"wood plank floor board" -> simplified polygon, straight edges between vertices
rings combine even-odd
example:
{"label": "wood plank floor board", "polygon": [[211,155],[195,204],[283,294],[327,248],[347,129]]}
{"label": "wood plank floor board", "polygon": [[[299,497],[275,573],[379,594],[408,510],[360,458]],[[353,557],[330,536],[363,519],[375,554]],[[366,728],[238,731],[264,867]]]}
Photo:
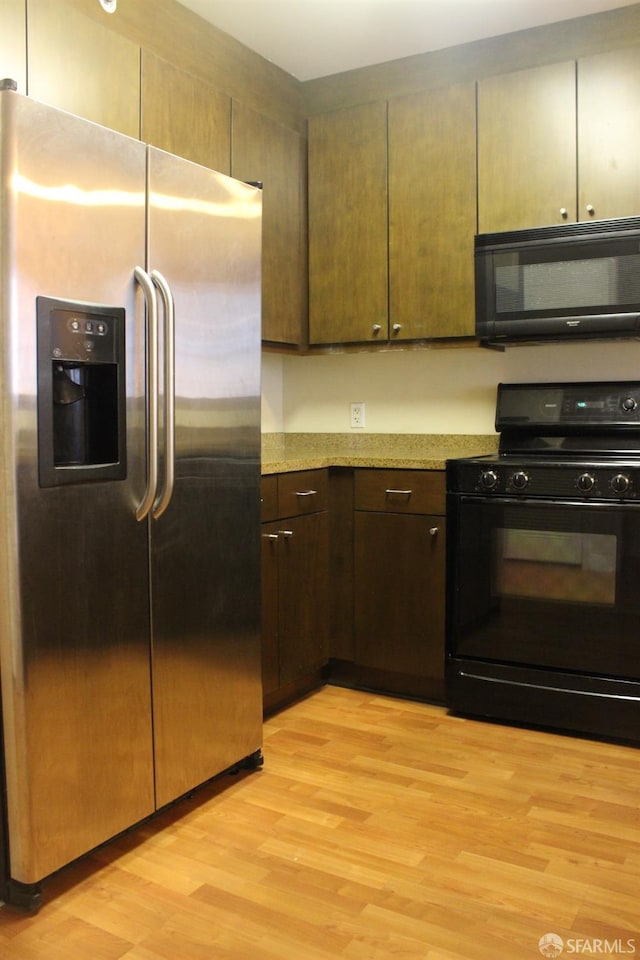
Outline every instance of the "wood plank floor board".
{"label": "wood plank floor board", "polygon": [[0,960],[496,960],[539,958],[538,939],[550,930],[560,936],[632,940],[640,957],[640,750],[634,747],[450,716],[441,707],[329,686],[268,719],[264,732],[264,769],[220,779],[51,878],[44,886],[45,905],[37,916],[24,915],[10,907],[0,908]]}
{"label": "wood plank floor board", "polygon": [[571,830],[582,834],[585,843],[592,843],[596,846],[600,845],[610,850],[610,840],[615,839],[628,845],[625,856],[633,852],[640,853],[640,829],[636,826],[610,818],[599,819],[592,816],[590,809],[583,811],[578,797],[573,811],[568,812],[549,809],[547,806],[533,805],[527,815],[533,820],[538,820],[550,825],[552,824],[561,830]]}

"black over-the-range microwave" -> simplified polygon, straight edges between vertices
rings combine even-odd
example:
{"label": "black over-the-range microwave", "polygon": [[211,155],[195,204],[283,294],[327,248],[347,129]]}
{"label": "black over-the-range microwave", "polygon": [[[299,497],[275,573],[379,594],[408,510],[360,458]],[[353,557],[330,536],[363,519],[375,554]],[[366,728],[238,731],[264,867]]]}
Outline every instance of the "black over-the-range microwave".
{"label": "black over-the-range microwave", "polygon": [[475,241],[476,335],[485,346],[556,340],[628,337],[640,336],[640,217],[551,226],[500,233],[477,235]]}

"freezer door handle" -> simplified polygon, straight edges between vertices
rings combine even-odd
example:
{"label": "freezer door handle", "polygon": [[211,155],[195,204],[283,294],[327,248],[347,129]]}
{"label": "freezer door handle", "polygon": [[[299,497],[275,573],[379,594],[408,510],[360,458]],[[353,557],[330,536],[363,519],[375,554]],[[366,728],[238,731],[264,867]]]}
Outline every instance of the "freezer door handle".
{"label": "freezer door handle", "polygon": [[172,498],[175,474],[175,307],[173,295],[168,282],[158,270],[152,270],[151,279],[158,289],[163,306],[164,320],[163,345],[164,353],[164,441],[163,445],[164,459],[164,482],[162,490],[154,504],[152,512],[153,519],[157,519],[164,513]]}
{"label": "freezer door handle", "polygon": [[147,517],[153,505],[156,496],[158,477],[158,344],[157,317],[157,301],[154,284],[144,268],[136,266],[134,270],[135,278],[143,290],[146,303],[146,421],[147,431],[146,444],[147,466],[147,480],[145,492],[136,510],[136,520],[141,521]]}

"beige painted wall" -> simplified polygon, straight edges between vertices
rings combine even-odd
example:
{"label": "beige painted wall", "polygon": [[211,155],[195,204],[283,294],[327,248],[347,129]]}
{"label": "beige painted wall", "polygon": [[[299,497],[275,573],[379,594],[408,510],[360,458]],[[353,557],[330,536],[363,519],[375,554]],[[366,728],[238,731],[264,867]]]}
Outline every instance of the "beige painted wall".
{"label": "beige painted wall", "polygon": [[618,343],[592,341],[588,343],[514,347],[502,353],[474,347],[403,352],[364,353],[297,357],[265,354],[263,360],[263,432],[350,432],[349,405],[351,401],[365,401],[365,433],[444,433],[487,434],[493,431],[496,386],[498,382],[606,380],[640,379],[640,341],[625,341]]}

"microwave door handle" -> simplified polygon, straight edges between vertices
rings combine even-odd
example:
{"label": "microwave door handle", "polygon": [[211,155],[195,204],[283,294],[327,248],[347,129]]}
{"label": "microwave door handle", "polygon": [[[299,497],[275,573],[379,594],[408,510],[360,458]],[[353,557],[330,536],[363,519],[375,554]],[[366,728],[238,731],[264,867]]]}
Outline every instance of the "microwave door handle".
{"label": "microwave door handle", "polygon": [[153,519],[157,519],[165,512],[173,495],[175,475],[175,303],[171,289],[167,281],[159,271],[153,270],[151,274],[152,281],[158,288],[163,305],[164,319],[163,339],[164,353],[164,401],[163,405],[164,421],[164,480],[163,489],[154,504],[152,512]]}
{"label": "microwave door handle", "polygon": [[158,385],[157,362],[157,300],[152,280],[143,268],[136,266],[134,270],[135,278],[143,290],[146,304],[146,420],[147,435],[146,439],[147,479],[145,492],[136,510],[136,520],[141,521],[148,516],[156,496],[158,476]]}

